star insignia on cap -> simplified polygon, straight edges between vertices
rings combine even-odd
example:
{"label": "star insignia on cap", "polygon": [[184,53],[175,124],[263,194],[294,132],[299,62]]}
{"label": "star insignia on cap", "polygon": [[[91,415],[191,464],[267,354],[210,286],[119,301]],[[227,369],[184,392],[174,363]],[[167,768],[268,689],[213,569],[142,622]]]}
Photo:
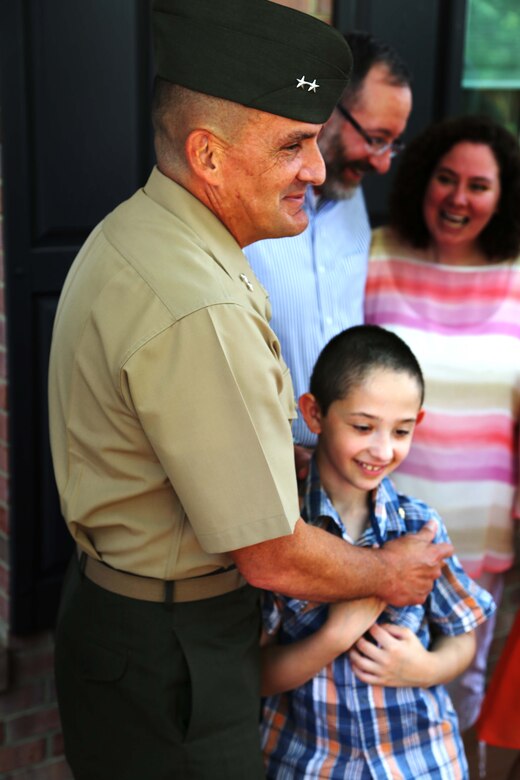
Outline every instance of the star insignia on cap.
{"label": "star insignia on cap", "polygon": [[306,80],[304,75],[300,78],[297,78],[297,83],[296,88],[300,88],[304,89],[306,85],[308,88],[307,92],[315,92],[320,85],[316,81],[314,78],[312,82]]}

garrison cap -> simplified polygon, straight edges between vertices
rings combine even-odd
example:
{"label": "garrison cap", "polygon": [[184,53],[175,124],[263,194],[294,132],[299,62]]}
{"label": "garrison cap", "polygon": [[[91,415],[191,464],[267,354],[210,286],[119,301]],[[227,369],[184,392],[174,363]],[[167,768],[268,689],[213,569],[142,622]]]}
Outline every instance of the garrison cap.
{"label": "garrison cap", "polygon": [[157,72],[162,78],[195,91],[223,98],[253,108],[304,122],[322,123],[327,120],[348,82],[352,63],[350,50],[342,35],[334,28],[311,16],[267,0],[153,0],[152,20]]}

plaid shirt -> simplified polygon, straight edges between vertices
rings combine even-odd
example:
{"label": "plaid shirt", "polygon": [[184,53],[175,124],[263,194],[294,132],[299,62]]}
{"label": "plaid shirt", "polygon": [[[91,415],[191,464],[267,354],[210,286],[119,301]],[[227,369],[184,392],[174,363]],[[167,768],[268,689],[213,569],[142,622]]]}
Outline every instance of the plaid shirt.
{"label": "plaid shirt", "polygon": [[[342,654],[311,680],[295,690],[266,698],[261,728],[267,778],[281,780],[300,778],[337,778],[345,779],[386,778],[454,780],[467,777],[468,770],[455,712],[444,686],[425,688],[371,686],[359,681],[351,670],[347,654]],[[448,559],[425,604],[401,608],[388,606],[378,621],[405,625],[415,632],[424,646],[430,647],[430,626],[446,635],[457,635],[472,630],[490,616],[495,608],[492,598],[466,575],[456,557]],[[422,502],[397,494],[390,480],[385,478],[375,492],[370,522],[356,544],[369,547],[420,529],[428,519],[433,518],[439,523],[435,541],[448,541],[447,531],[435,511]],[[283,644],[299,640],[318,629],[327,619],[327,605],[306,602],[265,592],[263,607],[264,626]],[[321,486],[316,466],[312,461],[307,485],[303,515],[308,522],[324,528],[351,542],[341,520]]]}

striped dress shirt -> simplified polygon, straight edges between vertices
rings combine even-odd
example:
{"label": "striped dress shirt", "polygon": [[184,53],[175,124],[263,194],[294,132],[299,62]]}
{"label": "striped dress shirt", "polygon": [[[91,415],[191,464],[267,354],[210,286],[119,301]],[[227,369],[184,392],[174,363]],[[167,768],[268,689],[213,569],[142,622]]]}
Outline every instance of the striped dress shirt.
{"label": "striped dress shirt", "polygon": [[[305,208],[309,218],[309,226],[299,236],[261,241],[246,247],[244,251],[257,277],[269,294],[272,308],[271,326],[279,339],[284,359],[290,370],[296,398],[309,389],[309,379],[318,355],[329,340],[340,331],[363,321],[363,303],[370,239],[370,228],[362,190],[358,188],[350,199],[338,201],[318,199],[312,190],[308,188]],[[296,442],[309,446],[315,446],[315,439],[300,416],[293,424],[293,437]]]}
{"label": "striped dress shirt", "polygon": [[[325,778],[356,780],[391,778],[395,780],[460,780],[469,777],[455,710],[443,685],[426,688],[372,686],[362,682],[352,673],[347,654],[342,654],[311,680],[295,690],[266,698],[261,733],[268,780],[283,780]],[[402,608],[388,606],[378,621],[404,625],[414,631],[424,646],[429,648],[432,629],[449,636],[468,632],[486,620],[495,610],[493,598],[466,575],[456,557],[446,560],[443,570],[425,604]],[[364,546],[380,544],[409,532],[417,532],[430,517],[438,521],[437,542],[448,541],[447,532],[437,513],[422,502],[397,494],[390,479],[384,479],[375,495],[370,523],[356,544]],[[264,625],[270,634],[276,633],[281,644],[297,641],[312,633],[325,622],[327,614],[327,605],[306,602],[266,592],[263,602]],[[307,485],[303,516],[308,521],[350,541],[343,523],[321,486],[316,465],[313,459]]]}

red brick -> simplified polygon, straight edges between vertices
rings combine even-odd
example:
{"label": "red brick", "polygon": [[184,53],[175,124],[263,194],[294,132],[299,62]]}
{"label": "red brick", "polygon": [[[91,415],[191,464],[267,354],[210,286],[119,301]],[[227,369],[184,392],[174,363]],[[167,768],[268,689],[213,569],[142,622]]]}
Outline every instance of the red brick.
{"label": "red brick", "polygon": [[45,649],[31,653],[15,655],[13,662],[16,678],[21,681],[27,681],[33,679],[44,677],[53,673],[53,653],[52,649]]}
{"label": "red brick", "polygon": [[0,440],[6,442],[8,441],[8,415],[4,412],[0,412]]}
{"label": "red brick", "polygon": [[8,383],[4,380],[0,380],[0,410],[6,411],[8,408]]}
{"label": "red brick", "polygon": [[59,732],[52,737],[52,746],[51,751],[53,756],[60,756],[64,755],[64,740],[62,732]]}
{"label": "red brick", "polygon": [[4,533],[0,533],[0,561],[8,564],[9,560],[9,547],[7,541],[7,537]]}
{"label": "red brick", "polygon": [[64,758],[57,761],[47,762],[33,767],[21,772],[5,777],[5,780],[73,780],[73,775]]}
{"label": "red brick", "polygon": [[7,445],[0,445],[0,472],[3,472],[7,475],[9,471],[9,465],[8,461],[9,453],[9,449]]}
{"label": "red brick", "polygon": [[46,689],[43,680],[34,684],[21,687],[17,686],[0,695],[0,719],[40,706],[43,706],[46,702]]}
{"label": "red brick", "polygon": [[9,601],[7,596],[0,592],[0,619],[7,623],[9,618]]}
{"label": "red brick", "polygon": [[41,762],[45,756],[45,748],[46,744],[44,739],[39,739],[19,745],[8,747],[0,747],[0,778],[2,773],[29,766]]}
{"label": "red brick", "polygon": [[[0,502],[5,505],[9,503],[9,486],[7,476],[0,474]],[[0,418],[3,416],[0,412]]]}
{"label": "red brick", "polygon": [[9,530],[9,515],[6,507],[0,505],[0,533],[8,534]]}
{"label": "red brick", "polygon": [[32,736],[45,735],[61,727],[57,705],[53,707],[9,720],[7,725],[9,741],[13,743],[17,742]]}

